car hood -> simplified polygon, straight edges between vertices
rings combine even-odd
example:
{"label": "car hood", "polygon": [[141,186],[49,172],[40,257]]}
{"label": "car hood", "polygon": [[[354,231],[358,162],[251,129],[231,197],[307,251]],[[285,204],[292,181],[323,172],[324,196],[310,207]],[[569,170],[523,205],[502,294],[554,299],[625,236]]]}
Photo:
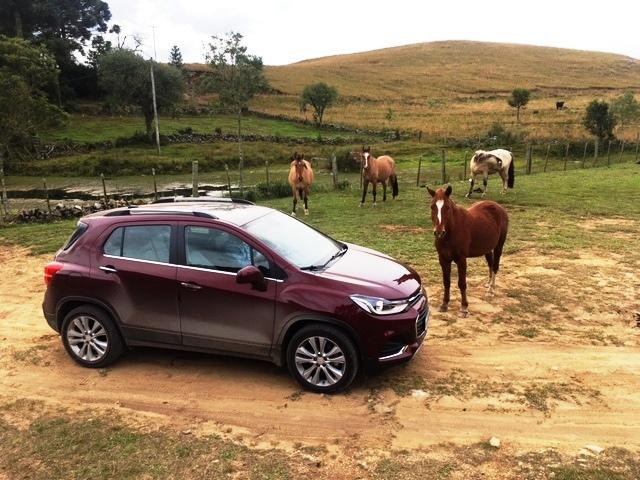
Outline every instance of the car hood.
{"label": "car hood", "polygon": [[378,296],[392,300],[405,298],[411,296],[421,285],[421,279],[416,271],[409,267],[380,252],[370,249],[347,243],[348,248],[347,252],[330,265],[327,269],[320,273],[319,276],[353,286],[351,293],[358,293],[367,295]]}

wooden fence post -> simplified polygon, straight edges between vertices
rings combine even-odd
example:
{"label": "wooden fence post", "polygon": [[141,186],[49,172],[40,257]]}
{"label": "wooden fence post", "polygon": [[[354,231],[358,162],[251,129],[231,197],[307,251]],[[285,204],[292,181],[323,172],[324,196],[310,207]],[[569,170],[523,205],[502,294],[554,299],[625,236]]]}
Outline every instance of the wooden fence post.
{"label": "wooden fence post", "polygon": [[462,181],[466,180],[467,176],[467,164],[468,150],[465,149],[463,159],[463,176]]}
{"label": "wooden fence post", "polygon": [[622,140],[619,154],[618,162],[621,162],[622,160],[623,155],[625,146],[625,142],[626,141]]}
{"label": "wooden fence post", "polygon": [[108,200],[106,186],[104,175],[103,173],[100,174],[103,190],[103,198],[105,205],[106,207],[108,203]]}
{"label": "wooden fence post", "polygon": [[52,212],[50,202],[49,194],[47,185],[46,178],[43,177],[43,187],[45,191],[45,196],[48,213],[51,215]]}
{"label": "wooden fence post", "polygon": [[198,160],[192,161],[192,197],[197,197],[199,196],[198,187],[198,161],[196,161]]}
{"label": "wooden fence post", "polygon": [[607,166],[611,165],[610,164],[610,153],[612,141],[610,140],[608,141],[607,156]]}
{"label": "wooden fence post", "polygon": [[421,129],[418,133],[418,143],[421,143],[422,135],[422,133]]}
{"label": "wooden fence post", "polygon": [[566,145],[564,158],[563,171],[566,171],[567,163],[569,154],[570,144],[571,143],[567,143]]}
{"label": "wooden fence post", "polygon": [[270,180],[269,163],[267,159],[265,162],[266,175],[266,179],[267,189],[271,188],[270,187]]}
{"label": "wooden fence post", "polygon": [[337,188],[338,178],[338,172],[337,161],[335,151],[331,153],[331,165],[334,189]]}
{"label": "wooden fence post", "polygon": [[526,172],[527,174],[531,174],[532,168],[532,154],[531,147],[529,144],[526,149]]}
{"label": "wooden fence post", "polygon": [[636,141],[635,158],[636,163],[638,162],[638,158],[640,145],[640,133],[637,133]]}
{"label": "wooden fence post", "polygon": [[420,178],[421,174],[421,169],[422,159],[423,155],[420,155],[419,158],[418,170],[417,173],[416,186],[419,187]]}
{"label": "wooden fence post", "polygon": [[441,183],[443,184],[447,182],[446,175],[446,149],[442,149],[441,173]]}
{"label": "wooden fence post", "polygon": [[225,162],[224,166],[226,174],[227,184],[228,193],[230,198],[232,197],[232,193],[230,180],[229,169],[228,165]]}
{"label": "wooden fence post", "polygon": [[549,155],[551,146],[550,142],[547,146],[545,157],[545,161],[543,169],[543,172],[546,172],[547,168]]}
{"label": "wooden fence post", "polygon": [[[3,218],[8,214],[8,199],[6,189],[4,169],[3,167],[2,158],[0,157],[0,184],[2,190],[0,199],[2,204]],[[0,152],[0,156],[3,155]]]}
{"label": "wooden fence post", "polygon": [[598,160],[599,154],[599,139],[597,136],[596,139],[594,141],[594,155],[593,166],[595,166]]}
{"label": "wooden fence post", "polygon": [[584,150],[583,155],[582,164],[582,168],[586,167],[585,166],[585,162],[588,148],[588,142],[585,142]]}
{"label": "wooden fence post", "polygon": [[158,200],[157,182],[156,177],[156,173],[155,168],[152,168],[153,185],[154,189],[154,200]]}

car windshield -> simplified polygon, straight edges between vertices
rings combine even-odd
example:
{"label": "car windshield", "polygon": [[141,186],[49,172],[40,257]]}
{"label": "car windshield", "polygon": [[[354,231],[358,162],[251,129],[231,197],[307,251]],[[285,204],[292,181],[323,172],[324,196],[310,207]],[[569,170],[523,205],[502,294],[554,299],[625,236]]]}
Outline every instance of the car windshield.
{"label": "car windshield", "polygon": [[274,211],[246,224],[242,227],[290,262],[300,268],[322,267],[344,249],[343,245],[298,220],[280,212]]}

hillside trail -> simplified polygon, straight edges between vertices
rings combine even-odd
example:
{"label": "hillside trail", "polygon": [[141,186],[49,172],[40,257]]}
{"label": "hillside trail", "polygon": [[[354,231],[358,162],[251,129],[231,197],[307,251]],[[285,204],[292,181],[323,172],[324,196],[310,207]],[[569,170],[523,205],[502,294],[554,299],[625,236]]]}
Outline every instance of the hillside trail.
{"label": "hillside trail", "polygon": [[[449,443],[468,445],[496,436],[519,452],[552,447],[570,453],[589,443],[607,446],[640,446],[640,330],[630,321],[640,280],[633,273],[640,265],[620,258],[606,261],[611,271],[608,282],[632,282],[631,295],[622,292],[590,302],[591,295],[560,298],[548,296],[551,307],[522,308],[531,287],[569,281],[553,270],[573,272],[589,262],[600,261],[597,255],[554,259],[525,252],[506,256],[496,297],[489,299],[482,297],[481,263],[472,264],[470,280],[471,316],[465,319],[455,317],[455,289],[450,314],[432,314],[428,340],[413,362],[360,380],[346,393],[330,396],[302,392],[284,369],[261,362],[185,352],[137,348],[107,370],[82,369],[68,357],[57,335],[49,328],[40,311],[44,289],[41,269],[50,257],[33,255],[21,247],[0,247],[0,403],[39,400],[39,415],[58,411],[117,412],[130,423],[147,431],[171,427],[201,435],[213,433],[255,448],[278,447],[288,451],[299,444],[324,447],[325,454],[382,455],[391,449],[415,449]],[[570,281],[582,282],[583,291],[608,289],[599,276],[572,277]],[[435,310],[439,279],[429,279],[431,309]],[[525,328],[538,329],[533,339],[516,333]]]}

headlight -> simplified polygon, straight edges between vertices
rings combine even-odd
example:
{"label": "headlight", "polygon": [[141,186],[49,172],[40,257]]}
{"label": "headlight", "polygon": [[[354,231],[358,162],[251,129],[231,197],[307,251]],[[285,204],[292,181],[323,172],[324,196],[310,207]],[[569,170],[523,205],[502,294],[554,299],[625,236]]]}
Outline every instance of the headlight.
{"label": "headlight", "polygon": [[403,300],[391,301],[383,298],[360,295],[351,295],[350,298],[361,308],[367,312],[378,315],[390,315],[400,313],[406,310],[409,305],[409,300]]}

